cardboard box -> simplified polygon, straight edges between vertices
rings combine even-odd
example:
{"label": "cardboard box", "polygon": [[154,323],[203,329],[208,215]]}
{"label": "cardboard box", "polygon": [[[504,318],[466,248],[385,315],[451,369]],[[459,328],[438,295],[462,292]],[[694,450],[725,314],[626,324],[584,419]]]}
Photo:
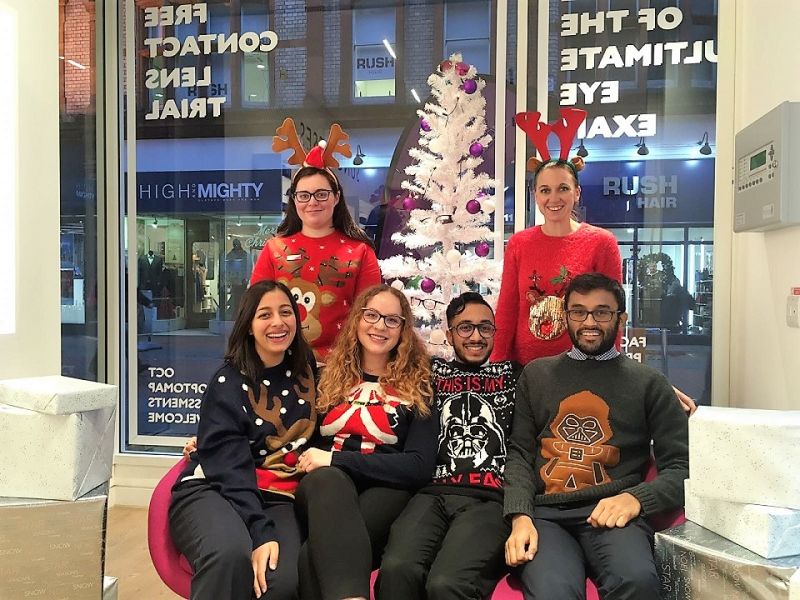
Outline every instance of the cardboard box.
{"label": "cardboard box", "polygon": [[700,407],[689,421],[690,478],[694,492],[703,498],[714,498],[741,503],[800,509],[800,471],[797,467],[800,462],[800,411],[784,411],[706,407]]}
{"label": "cardboard box", "polygon": [[0,496],[68,500],[74,500],[110,479],[114,447],[115,407],[62,415],[47,414],[0,404],[0,438],[5,449],[0,464]]}
{"label": "cardboard box", "polygon": [[702,497],[694,491],[691,480],[685,480],[685,512],[686,518],[766,558],[776,558],[800,555],[800,511],[791,509],[752,504],[746,504]]}
{"label": "cardboard box", "polygon": [[104,486],[77,500],[68,502],[36,499],[0,498],[0,599],[9,600],[32,598],[46,598],[50,600],[98,600],[103,594],[102,579],[105,517],[107,498]]}
{"label": "cardboard box", "polygon": [[117,390],[115,386],[60,376],[47,376],[27,378],[0,380],[0,403],[45,413],[59,415],[94,410],[116,406]]}
{"label": "cardboard box", "polygon": [[692,522],[687,522],[677,527],[655,534],[655,557],[661,583],[661,600],[800,600],[800,556],[777,559],[766,559]]}
{"label": "cardboard box", "polygon": [[116,577],[104,576],[103,579],[103,593],[102,600],[118,600],[118,581]]}

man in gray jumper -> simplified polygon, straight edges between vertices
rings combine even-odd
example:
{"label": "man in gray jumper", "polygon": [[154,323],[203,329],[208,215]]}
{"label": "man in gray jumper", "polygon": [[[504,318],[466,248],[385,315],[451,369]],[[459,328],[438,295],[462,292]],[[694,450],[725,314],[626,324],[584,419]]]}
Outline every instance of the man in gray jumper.
{"label": "man in gray jumper", "polygon": [[[562,355],[534,360],[526,366],[517,384],[515,412],[505,474],[504,514],[511,519],[512,532],[505,545],[506,564],[518,568],[526,600],[557,598],[561,600],[585,598],[585,577],[594,579],[604,600],[659,598],[659,587],[653,556],[653,531],[644,518],[683,505],[683,480],[688,477],[688,422],[665,376],[620,354],[616,347],[617,334],[627,321],[624,293],[618,282],[593,272],[575,277],[567,288],[564,299],[568,330],[574,348]],[[649,482],[642,480],[651,456],[651,441],[659,476]]]}

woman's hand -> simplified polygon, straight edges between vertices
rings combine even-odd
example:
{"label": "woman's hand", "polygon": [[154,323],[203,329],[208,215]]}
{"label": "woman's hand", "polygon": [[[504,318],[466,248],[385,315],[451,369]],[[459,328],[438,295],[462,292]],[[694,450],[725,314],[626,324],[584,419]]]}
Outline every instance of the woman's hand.
{"label": "woman's hand", "polygon": [[309,448],[300,455],[297,465],[298,468],[303,471],[308,473],[318,468],[331,465],[332,457],[332,452],[322,450],[315,448]]}
{"label": "woman's hand", "polygon": [[279,549],[279,544],[275,541],[270,541],[253,550],[252,555],[252,564],[254,576],[254,591],[256,598],[260,598],[267,591],[266,572],[268,566],[270,570],[274,570],[278,567]]}
{"label": "woman's hand", "polygon": [[693,399],[683,392],[677,388],[673,386],[673,388],[682,407],[689,417],[697,410],[697,406]]}
{"label": "woman's hand", "polygon": [[197,438],[198,437],[194,436],[188,440],[184,446],[182,451],[183,457],[188,459],[191,453],[197,450]]}

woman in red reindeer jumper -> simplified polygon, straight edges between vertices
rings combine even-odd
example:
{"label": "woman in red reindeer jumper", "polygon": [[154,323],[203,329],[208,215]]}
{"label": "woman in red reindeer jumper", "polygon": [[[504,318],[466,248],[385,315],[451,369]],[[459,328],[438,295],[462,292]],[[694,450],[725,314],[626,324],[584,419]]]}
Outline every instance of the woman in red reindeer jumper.
{"label": "woman in red reindeer jumper", "polygon": [[326,443],[320,448],[307,449],[299,458],[298,466],[306,472],[297,491],[297,509],[307,522],[308,538],[300,554],[300,597],[304,600],[332,600],[369,598],[369,573],[378,564],[392,523],[405,506],[414,490],[430,481],[434,469],[437,447],[437,419],[432,417],[429,357],[414,330],[410,305],[402,293],[388,286],[380,285],[368,289],[357,298],[343,329],[329,355],[320,383],[317,407],[322,416],[320,432]]}
{"label": "woman in red reindeer jumper", "polygon": [[277,229],[277,236],[269,241],[259,255],[251,277],[251,284],[264,279],[274,279],[287,285],[300,305],[303,335],[311,345],[318,361],[323,362],[342,326],[356,296],[365,289],[382,281],[375,253],[368,237],[353,220],[345,201],[341,184],[332,169],[340,166],[333,154],[351,155],[347,134],[335,123],[331,128],[328,141],[322,141],[306,154],[298,138],[293,120],[288,117],[277,130],[272,145],[274,151],[293,150],[288,163],[301,166],[293,178],[289,189],[286,216]]}
{"label": "woman in red reindeer jumper", "polygon": [[[496,311],[496,326],[495,345],[492,361],[513,360],[524,365],[536,358],[555,355],[570,349],[571,343],[567,333],[562,294],[573,277],[586,272],[600,272],[617,281],[621,281],[621,259],[616,240],[609,231],[575,220],[575,213],[581,192],[577,173],[585,166],[581,157],[566,160],[577,129],[586,117],[586,111],[567,107],[561,110],[561,118],[552,124],[539,123],[539,113],[519,113],[516,117],[517,125],[529,135],[543,159],[530,158],[526,167],[534,172],[534,189],[536,205],[545,218],[543,223],[513,235],[510,239],[505,253],[501,288]],[[551,132],[557,135],[562,147],[559,158],[551,160],[546,141]]]}

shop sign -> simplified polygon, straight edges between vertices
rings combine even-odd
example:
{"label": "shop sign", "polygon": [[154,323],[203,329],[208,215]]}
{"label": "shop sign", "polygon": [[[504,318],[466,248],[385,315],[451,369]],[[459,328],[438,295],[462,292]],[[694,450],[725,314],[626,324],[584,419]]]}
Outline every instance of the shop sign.
{"label": "shop sign", "polygon": [[356,81],[364,81],[394,79],[395,75],[395,59],[391,57],[384,45],[364,45],[355,47],[354,60],[355,67]]}

